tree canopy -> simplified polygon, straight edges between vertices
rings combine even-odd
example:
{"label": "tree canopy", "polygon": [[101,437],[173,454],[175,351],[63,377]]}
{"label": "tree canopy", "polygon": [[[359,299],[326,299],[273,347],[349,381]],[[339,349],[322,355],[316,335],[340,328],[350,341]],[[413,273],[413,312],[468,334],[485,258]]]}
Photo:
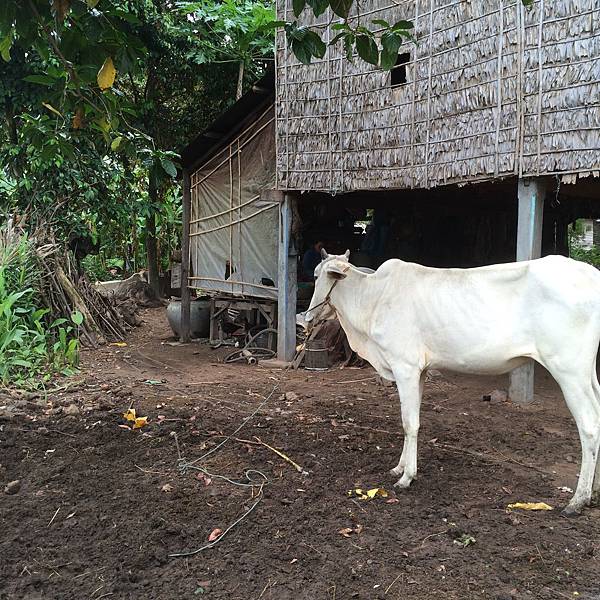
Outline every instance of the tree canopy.
{"label": "tree canopy", "polygon": [[31,221],[51,221],[57,233],[66,239],[82,232],[101,242],[111,260],[134,268],[144,263],[144,244],[157,273],[162,259],[166,264],[170,249],[177,244],[180,200],[176,184],[178,150],[230,103],[272,60],[274,14],[271,5],[255,2],[198,3],[184,7],[165,0],[6,0],[0,7],[0,104],[4,125],[0,132],[0,213],[20,211]]}

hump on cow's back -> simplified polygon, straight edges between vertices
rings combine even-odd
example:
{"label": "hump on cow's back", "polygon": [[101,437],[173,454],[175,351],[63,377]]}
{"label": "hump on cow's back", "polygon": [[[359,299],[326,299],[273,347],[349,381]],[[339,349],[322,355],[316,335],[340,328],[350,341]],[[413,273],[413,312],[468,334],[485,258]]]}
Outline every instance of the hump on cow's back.
{"label": "hump on cow's back", "polygon": [[420,267],[413,263],[408,263],[400,259],[394,258],[387,260],[378,267],[374,272],[377,276],[391,274],[397,272],[403,268],[410,266]]}

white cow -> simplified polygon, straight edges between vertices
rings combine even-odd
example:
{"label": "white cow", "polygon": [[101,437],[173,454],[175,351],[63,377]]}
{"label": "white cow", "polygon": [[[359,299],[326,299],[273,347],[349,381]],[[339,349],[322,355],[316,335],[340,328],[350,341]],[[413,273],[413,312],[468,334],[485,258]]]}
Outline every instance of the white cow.
{"label": "white cow", "polygon": [[600,496],[600,463],[597,459],[600,445],[600,387],[596,373],[596,356],[600,340],[600,273],[590,266],[558,255],[535,260],[467,269],[434,269],[394,259],[386,262],[373,274],[364,274],[348,262],[349,253],[335,257],[323,251],[323,261],[314,272],[317,277],[313,297],[305,318],[308,322],[335,310],[354,352],[370,362],[382,377],[396,381],[400,396],[404,439],[403,451],[393,474],[402,476],[395,485],[407,488],[417,474],[417,440],[424,375],[427,369],[445,369],[468,374],[503,374],[521,365],[531,357],[548,369],[560,386],[569,409],[577,424],[582,448],[581,471],[576,491],[564,512],[572,514],[591,502],[592,494]]}

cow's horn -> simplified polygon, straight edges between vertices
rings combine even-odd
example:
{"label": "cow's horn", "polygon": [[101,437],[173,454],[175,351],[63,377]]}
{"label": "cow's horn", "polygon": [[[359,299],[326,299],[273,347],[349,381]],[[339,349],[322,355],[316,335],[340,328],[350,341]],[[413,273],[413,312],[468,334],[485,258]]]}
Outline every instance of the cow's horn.
{"label": "cow's horn", "polygon": [[329,256],[325,249],[323,247],[321,250],[321,256],[323,260],[326,260]]}
{"label": "cow's horn", "polygon": [[347,249],[344,256],[348,260],[350,256],[350,252],[351,253],[349,249]]}

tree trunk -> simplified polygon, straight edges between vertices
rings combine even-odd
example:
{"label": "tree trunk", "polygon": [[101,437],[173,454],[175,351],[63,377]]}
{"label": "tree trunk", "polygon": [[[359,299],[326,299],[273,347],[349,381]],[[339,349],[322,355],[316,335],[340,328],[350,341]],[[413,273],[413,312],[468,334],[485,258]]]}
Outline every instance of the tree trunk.
{"label": "tree trunk", "polygon": [[[8,97],[5,106],[5,115],[7,130],[7,135],[10,143],[16,146],[18,145],[18,132],[16,118],[14,112],[14,108],[11,100]],[[20,162],[20,158],[16,158],[12,166],[12,173],[18,180],[22,175],[22,170]]]}
{"label": "tree trunk", "polygon": [[137,230],[138,226],[137,216],[134,212],[132,220],[133,224],[131,230],[131,238],[132,242],[131,247],[131,252],[133,268],[134,272],[138,270],[138,253],[139,249],[138,244],[138,234]]}
{"label": "tree trunk", "polygon": [[13,106],[11,100],[8,98],[5,105],[5,115],[7,126],[8,137],[10,142],[14,145],[18,145],[18,136],[15,116]]}
{"label": "tree trunk", "polygon": [[150,213],[146,218],[146,251],[148,274],[148,282],[158,298],[161,298],[159,275],[158,247],[156,233],[156,221],[155,208],[158,203],[158,191],[155,180],[152,173],[149,178],[149,189]]}
{"label": "tree trunk", "polygon": [[243,85],[244,69],[245,65],[242,59],[239,63],[238,78],[236,96],[236,100],[238,100],[242,97],[243,91]]}

